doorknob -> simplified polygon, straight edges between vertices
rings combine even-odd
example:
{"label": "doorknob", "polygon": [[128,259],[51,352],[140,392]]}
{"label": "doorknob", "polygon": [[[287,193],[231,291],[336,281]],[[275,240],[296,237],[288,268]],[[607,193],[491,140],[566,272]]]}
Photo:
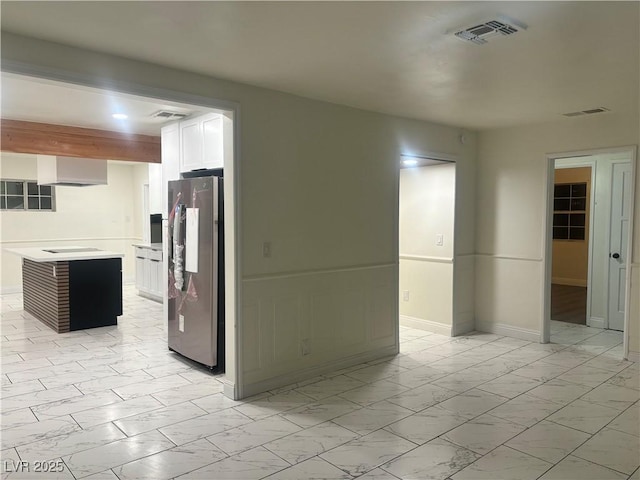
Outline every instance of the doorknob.
{"label": "doorknob", "polygon": [[611,257],[615,259],[621,258],[620,257],[619,253],[613,253],[612,255],[611,253]]}

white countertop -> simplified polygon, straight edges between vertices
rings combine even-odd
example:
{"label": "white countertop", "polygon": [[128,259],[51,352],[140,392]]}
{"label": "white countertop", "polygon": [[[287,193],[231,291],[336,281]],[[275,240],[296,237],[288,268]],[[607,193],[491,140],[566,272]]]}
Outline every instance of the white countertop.
{"label": "white countertop", "polygon": [[[83,252],[71,251],[75,249],[89,248],[91,247],[71,246],[45,246],[47,247],[24,248],[6,248],[5,251],[36,262],[72,261],[77,260],[105,259],[110,258],[120,258],[125,257],[123,253],[102,250],[98,250]],[[60,253],[52,253],[45,250],[60,250]]]}
{"label": "white countertop", "polygon": [[145,248],[155,250],[162,250],[163,243],[135,243],[135,244],[131,244],[135,247]]}

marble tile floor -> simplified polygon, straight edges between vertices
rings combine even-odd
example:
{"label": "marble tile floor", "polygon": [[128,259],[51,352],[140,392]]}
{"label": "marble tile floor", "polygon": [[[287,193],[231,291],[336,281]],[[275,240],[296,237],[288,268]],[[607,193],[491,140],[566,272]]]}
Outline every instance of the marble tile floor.
{"label": "marble tile floor", "polygon": [[167,351],[161,305],[137,296],[132,286],[125,286],[125,313],[117,326],[58,335],[23,311],[20,294],[2,295],[0,333],[2,396],[0,425],[2,478],[91,479],[337,479],[390,480],[397,479],[488,480],[545,479],[640,479],[639,365],[621,360],[622,334],[553,321],[551,344],[543,345],[481,332],[453,339],[401,326],[401,355],[345,369],[238,402],[223,397],[221,379]]}

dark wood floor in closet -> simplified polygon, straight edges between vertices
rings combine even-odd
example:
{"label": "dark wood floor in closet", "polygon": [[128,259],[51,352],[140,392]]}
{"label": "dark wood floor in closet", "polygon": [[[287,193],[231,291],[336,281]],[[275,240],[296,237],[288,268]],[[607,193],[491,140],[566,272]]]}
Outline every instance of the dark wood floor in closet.
{"label": "dark wood floor in closet", "polygon": [[586,323],[586,299],[587,291],[586,287],[567,286],[567,285],[552,284],[551,295],[551,319],[554,320],[585,325]]}

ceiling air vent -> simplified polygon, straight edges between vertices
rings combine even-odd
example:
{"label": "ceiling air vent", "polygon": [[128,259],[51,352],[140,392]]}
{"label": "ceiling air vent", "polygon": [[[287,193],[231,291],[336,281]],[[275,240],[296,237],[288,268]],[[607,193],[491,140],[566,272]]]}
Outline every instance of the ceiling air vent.
{"label": "ceiling air vent", "polygon": [[526,25],[516,21],[503,19],[498,20],[494,19],[478,24],[474,26],[455,31],[454,35],[459,38],[480,45],[487,43],[488,39],[498,36],[508,36],[526,29]]}
{"label": "ceiling air vent", "polygon": [[588,109],[586,110],[566,113],[562,114],[563,116],[568,117],[575,117],[585,115],[589,115],[608,112],[610,111],[609,109],[602,107],[598,107],[596,108]]}
{"label": "ceiling air vent", "polygon": [[157,118],[167,120],[181,119],[186,117],[188,114],[169,111],[167,110],[161,110],[151,115],[153,118]]}

